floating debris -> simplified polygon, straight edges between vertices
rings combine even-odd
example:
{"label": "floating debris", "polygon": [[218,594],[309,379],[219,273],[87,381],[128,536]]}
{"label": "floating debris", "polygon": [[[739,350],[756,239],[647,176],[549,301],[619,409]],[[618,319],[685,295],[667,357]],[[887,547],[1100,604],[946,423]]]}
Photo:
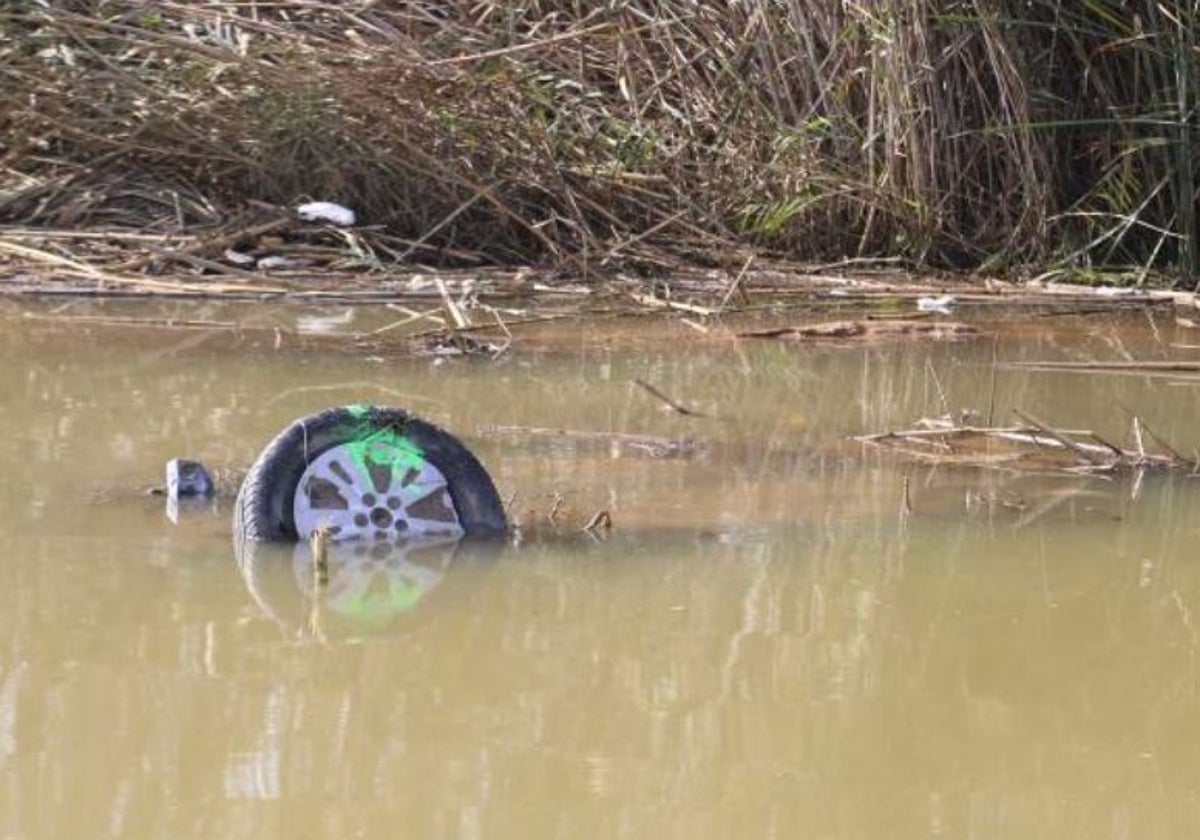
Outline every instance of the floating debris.
{"label": "floating debris", "polygon": [[319,201],[303,204],[295,208],[298,215],[305,221],[322,222],[328,222],[334,225],[343,227],[352,226],[356,223],[356,213],[352,210],[336,203]]}
{"label": "floating debris", "polygon": [[[1133,433],[1138,446],[1134,450],[1122,449],[1089,430],[1057,430],[1024,412],[1014,411],[1024,425],[1007,427],[982,427],[962,425],[945,418],[923,418],[914,429],[859,436],[856,440],[927,462],[1026,471],[1056,471],[1080,474],[1106,474],[1147,470],[1198,469],[1198,461],[1182,456],[1151,432],[1139,418],[1133,418]],[[1143,433],[1158,443],[1162,452],[1148,452],[1143,443]]]}
{"label": "floating debris", "polygon": [[865,341],[904,338],[959,339],[977,336],[982,332],[974,326],[960,322],[917,319],[862,319],[827,322],[809,325],[794,326],[738,332],[737,337],[750,338],[779,339],[789,341],[826,341],[849,340]]}
{"label": "floating debris", "polygon": [[165,470],[167,496],[174,498],[189,497],[210,498],[215,494],[215,484],[209,470],[199,461],[176,458],[167,462]]}
{"label": "floating debris", "polygon": [[258,259],[256,265],[259,270],[275,270],[299,268],[310,266],[311,261],[303,258],[293,257],[282,255],[270,255]]}
{"label": "floating debris", "polygon": [[921,297],[917,299],[916,303],[918,311],[923,312],[950,314],[952,308],[957,302],[955,297],[951,295],[943,295],[934,297]]}
{"label": "floating debris", "polygon": [[1137,360],[1119,359],[1082,361],[1062,360],[1037,360],[1005,362],[998,365],[1003,369],[1021,369],[1037,371],[1080,374],[1133,375],[1145,378],[1165,377],[1185,381],[1194,381],[1200,373],[1200,360]]}
{"label": "floating debris", "polygon": [[642,379],[635,378],[631,381],[639,387],[663,403],[671,410],[681,415],[708,419],[709,415],[686,406],[663,393],[662,391]]}
{"label": "floating debris", "polygon": [[415,355],[437,357],[441,358],[463,356],[483,356],[497,358],[506,351],[508,344],[494,342],[472,336],[460,331],[437,331],[413,337],[409,342],[410,348]]}
{"label": "floating debris", "polygon": [[256,262],[256,258],[254,255],[238,251],[232,248],[228,248],[223,253],[223,257],[228,263],[242,267],[253,266]]}
{"label": "floating debris", "polygon": [[598,538],[605,538],[609,536],[613,529],[613,522],[611,514],[608,509],[600,509],[595,513],[583,527],[583,531]]}

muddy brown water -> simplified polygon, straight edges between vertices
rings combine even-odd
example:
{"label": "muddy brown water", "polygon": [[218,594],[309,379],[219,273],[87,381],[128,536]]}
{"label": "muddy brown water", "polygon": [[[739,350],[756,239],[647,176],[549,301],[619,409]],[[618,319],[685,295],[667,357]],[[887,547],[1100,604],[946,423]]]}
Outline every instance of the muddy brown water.
{"label": "muddy brown water", "polygon": [[[526,329],[500,361],[414,358],[384,344],[353,350],[331,334],[386,325],[396,313],[183,304],[7,307],[0,321],[0,537],[0,837],[715,837],[1171,838],[1200,833],[1200,741],[1194,723],[1200,685],[1200,481],[1181,474],[1109,481],[912,466],[848,442],[847,435],[904,427],[918,417],[971,408],[1006,421],[1015,406],[1062,427],[1086,427],[1124,441],[1132,409],[1183,452],[1200,446],[1200,389],[1186,381],[995,369],[993,360],[1064,358],[1188,358],[1195,339],[1167,314],[982,321],[987,337],[967,342],[798,347],[705,334],[673,317],[558,321]],[[277,553],[253,581],[238,573],[228,535],[229,500],[172,525],[159,501],[141,496],[168,457],[186,454],[223,467],[245,466],[273,433],[298,415],[352,400],[402,404],[458,432],[490,469],[502,493],[536,520],[560,500],[568,520],[608,507],[617,527],[607,543],[574,536],[491,553],[435,549],[391,561],[421,583],[401,609],[358,612],[331,601],[314,608],[301,556]],[[241,322],[247,330],[107,326],[90,317],[165,318]],[[385,560],[356,578],[360,607],[388,585]],[[711,418],[676,416],[631,380],[642,379]],[[615,434],[689,442],[677,449],[640,448]],[[905,475],[914,511],[898,516]],[[1017,503],[967,506],[971,494]]]}

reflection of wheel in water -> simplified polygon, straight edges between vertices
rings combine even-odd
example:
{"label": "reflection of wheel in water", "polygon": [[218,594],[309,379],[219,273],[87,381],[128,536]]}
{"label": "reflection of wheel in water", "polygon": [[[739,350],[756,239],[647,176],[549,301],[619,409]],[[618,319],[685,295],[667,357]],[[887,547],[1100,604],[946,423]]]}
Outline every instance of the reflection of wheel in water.
{"label": "reflection of wheel in water", "polygon": [[385,542],[361,540],[332,544],[326,548],[327,584],[316,585],[311,549],[307,541],[289,545],[246,540],[237,544],[237,566],[252,598],[266,614],[289,631],[304,633],[311,629],[314,615],[320,613],[324,632],[329,636],[349,637],[408,629],[438,614],[437,606],[429,603],[433,594],[444,585],[457,560],[467,559],[467,566],[479,567],[470,560],[487,560],[503,549],[503,541],[472,542],[445,537]]}
{"label": "reflection of wheel in water", "polygon": [[472,454],[454,436],[399,409],[353,406],[330,410],[295,421],[265,448],[244,479],[235,507],[234,526],[236,541],[292,541],[308,538],[317,527],[329,527],[335,541],[364,538],[384,541],[414,537],[500,536],[507,530],[503,509],[489,476]]}
{"label": "reflection of wheel in water", "polygon": [[453,561],[458,543],[457,537],[437,537],[393,542],[373,542],[359,541],[332,545],[327,550],[329,578],[322,592],[316,587],[311,548],[307,542],[296,543],[292,565],[296,587],[309,598],[322,598],[326,609],[357,622],[378,626],[414,609],[430,590],[439,584]]}

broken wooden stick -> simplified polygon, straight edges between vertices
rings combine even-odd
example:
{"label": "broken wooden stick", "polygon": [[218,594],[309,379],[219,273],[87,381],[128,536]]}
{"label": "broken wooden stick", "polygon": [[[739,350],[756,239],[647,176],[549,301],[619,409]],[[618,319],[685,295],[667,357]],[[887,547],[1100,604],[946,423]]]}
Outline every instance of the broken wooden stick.
{"label": "broken wooden stick", "polygon": [[682,415],[703,418],[710,418],[711,416],[690,408],[676,401],[649,383],[639,378],[634,378],[633,383],[664,403],[675,412]]}
{"label": "broken wooden stick", "polygon": [[1058,442],[1069,449],[1081,458],[1094,465],[1104,465],[1107,460],[1090,451],[1078,443],[1059,433],[1044,423],[1019,409],[1013,409],[1013,414],[1033,426],[1048,437]]}

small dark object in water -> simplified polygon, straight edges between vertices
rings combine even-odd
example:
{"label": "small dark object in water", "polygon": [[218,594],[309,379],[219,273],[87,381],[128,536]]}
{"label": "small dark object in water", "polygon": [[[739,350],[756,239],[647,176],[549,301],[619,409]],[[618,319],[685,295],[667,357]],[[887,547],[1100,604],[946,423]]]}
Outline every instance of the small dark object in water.
{"label": "small dark object in water", "polygon": [[185,497],[211,498],[214,494],[214,480],[205,466],[197,461],[175,458],[166,463],[166,492],[169,499],[177,499]]}

